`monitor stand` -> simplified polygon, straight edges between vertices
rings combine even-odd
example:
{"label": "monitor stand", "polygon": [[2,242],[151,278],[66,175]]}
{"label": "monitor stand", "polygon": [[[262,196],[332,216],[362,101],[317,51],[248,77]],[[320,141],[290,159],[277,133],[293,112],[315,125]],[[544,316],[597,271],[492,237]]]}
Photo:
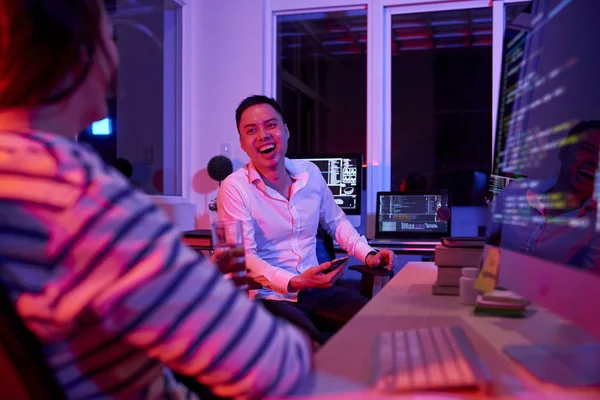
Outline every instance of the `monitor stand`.
{"label": "monitor stand", "polygon": [[559,345],[514,345],[505,347],[504,352],[524,367],[539,380],[565,387],[577,387],[600,386],[600,344],[563,344]]}

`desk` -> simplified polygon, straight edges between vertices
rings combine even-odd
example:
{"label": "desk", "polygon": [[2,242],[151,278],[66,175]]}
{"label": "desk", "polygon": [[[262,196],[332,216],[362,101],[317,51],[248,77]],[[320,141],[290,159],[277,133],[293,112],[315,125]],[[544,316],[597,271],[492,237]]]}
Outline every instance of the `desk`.
{"label": "desk", "polygon": [[192,248],[197,251],[212,251],[212,239],[211,230],[192,230],[183,232],[182,241],[188,246]]}
{"label": "desk", "polygon": [[[382,244],[382,243],[371,241],[367,241],[370,245],[376,248],[386,248],[392,251],[397,255],[409,255],[432,256],[435,254],[435,247],[439,242],[426,245],[405,245],[389,243]],[[334,247],[336,253],[340,253],[345,251],[335,242]]]}
{"label": "desk", "polygon": [[[410,255],[433,256],[435,252],[435,246],[441,242],[432,242],[431,244],[413,245],[402,245],[390,243],[382,244],[372,240],[368,242],[375,247],[384,247],[391,250],[398,255]],[[211,236],[211,230],[192,230],[183,232],[183,240],[185,244],[197,250],[212,251]],[[334,251],[337,253],[345,252],[338,244],[334,242]]]}
{"label": "desk", "polygon": [[[541,343],[550,344],[596,342],[591,336],[542,309],[537,309],[533,316],[523,319],[513,319],[493,317],[473,317],[470,307],[460,305],[458,296],[431,296],[431,286],[437,275],[435,264],[427,262],[410,262],[351,320],[315,355],[315,371],[308,382],[298,389],[295,398],[351,399],[393,398],[388,395],[380,395],[370,389],[374,378],[373,374],[375,362],[375,341],[378,333],[387,330],[408,329],[448,325],[461,325],[493,376],[497,398],[550,399],[600,399],[600,391],[586,390],[566,390],[541,383],[534,378],[525,370],[501,352],[505,345]],[[417,397],[432,399],[487,398],[481,393],[456,392],[452,393],[422,395]],[[404,398],[416,398],[413,394],[397,397]],[[489,341],[490,336],[494,338],[494,342]]]}

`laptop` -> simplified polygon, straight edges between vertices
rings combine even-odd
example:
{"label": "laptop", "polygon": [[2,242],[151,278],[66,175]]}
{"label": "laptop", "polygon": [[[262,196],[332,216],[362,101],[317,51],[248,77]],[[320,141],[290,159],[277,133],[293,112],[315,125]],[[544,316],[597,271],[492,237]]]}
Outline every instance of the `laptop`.
{"label": "laptop", "polygon": [[377,192],[376,224],[375,237],[369,242],[373,246],[400,245],[413,246],[434,246],[441,242],[441,238],[451,236],[451,195],[446,189],[437,193],[429,192],[408,193],[402,192]]}

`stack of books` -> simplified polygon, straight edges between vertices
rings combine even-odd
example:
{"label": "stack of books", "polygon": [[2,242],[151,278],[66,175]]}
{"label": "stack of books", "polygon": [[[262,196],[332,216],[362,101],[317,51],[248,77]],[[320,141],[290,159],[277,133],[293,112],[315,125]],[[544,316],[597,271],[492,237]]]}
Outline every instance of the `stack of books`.
{"label": "stack of books", "polygon": [[529,302],[522,297],[510,291],[504,290],[494,290],[494,291],[482,294],[478,296],[474,311],[475,314],[484,315],[508,316],[517,317],[523,317],[527,308]]}
{"label": "stack of books", "polygon": [[479,268],[482,255],[483,255],[483,241],[476,238],[444,238],[441,244],[436,245],[434,261],[438,268],[438,273],[436,282],[432,287],[432,293],[436,295],[459,295],[459,286],[462,268]]}

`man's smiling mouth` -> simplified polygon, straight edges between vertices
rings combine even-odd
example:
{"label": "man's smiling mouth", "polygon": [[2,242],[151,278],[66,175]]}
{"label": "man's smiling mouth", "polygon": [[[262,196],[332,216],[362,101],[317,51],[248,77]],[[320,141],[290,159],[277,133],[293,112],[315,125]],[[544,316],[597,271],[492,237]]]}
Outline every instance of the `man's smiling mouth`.
{"label": "man's smiling mouth", "polygon": [[268,154],[274,151],[276,146],[274,145],[276,144],[267,144],[258,148],[258,152],[262,154]]}
{"label": "man's smiling mouth", "polygon": [[582,167],[584,168],[578,168],[578,174],[586,179],[591,180],[595,179],[594,178],[595,171],[591,168]]}

